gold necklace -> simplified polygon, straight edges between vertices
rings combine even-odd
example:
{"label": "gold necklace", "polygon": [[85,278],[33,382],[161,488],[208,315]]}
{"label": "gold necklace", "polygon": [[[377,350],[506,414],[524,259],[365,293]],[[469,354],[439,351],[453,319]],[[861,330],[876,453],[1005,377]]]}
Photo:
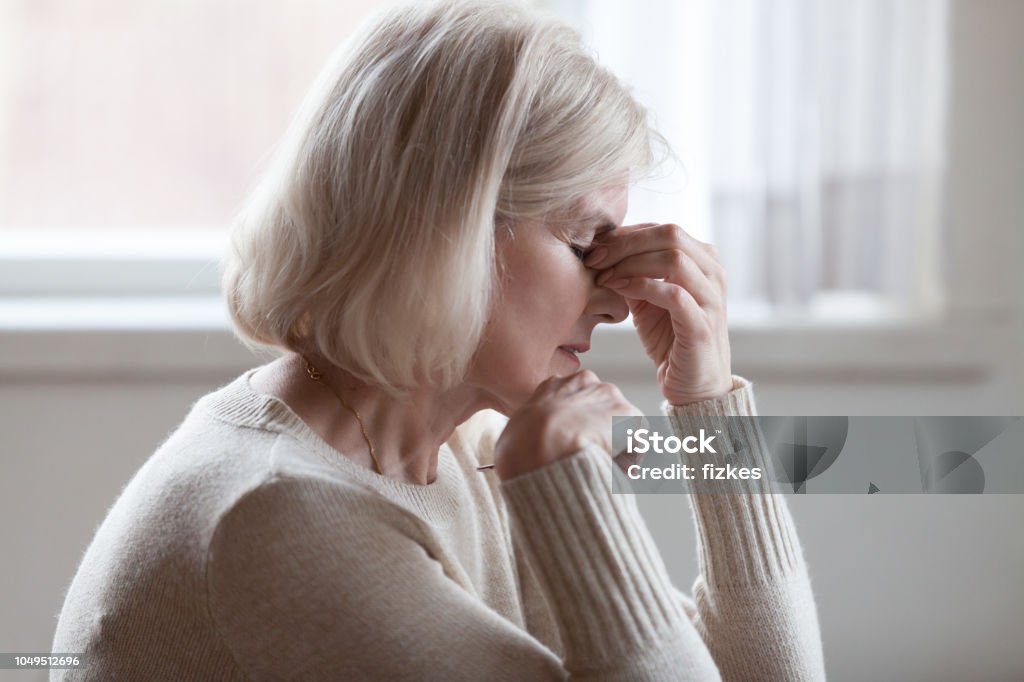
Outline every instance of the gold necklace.
{"label": "gold necklace", "polygon": [[334,388],[331,384],[322,381],[322,375],[304,356],[300,356],[305,364],[307,373],[311,380],[317,381],[331,390],[345,408],[354,414],[361,428],[362,434],[368,446],[375,470],[380,475],[384,475],[376,456],[374,447],[369,437],[367,430],[359,413],[352,407],[345,400]]}

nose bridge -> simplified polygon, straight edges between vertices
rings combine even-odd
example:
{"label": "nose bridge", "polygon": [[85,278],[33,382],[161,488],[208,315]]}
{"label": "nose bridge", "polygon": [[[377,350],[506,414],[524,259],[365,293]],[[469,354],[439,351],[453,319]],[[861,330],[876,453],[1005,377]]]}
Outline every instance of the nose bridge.
{"label": "nose bridge", "polygon": [[594,285],[591,293],[586,312],[591,315],[596,315],[602,318],[600,322],[611,323],[618,323],[623,321],[628,317],[629,309],[624,297],[609,288]]}

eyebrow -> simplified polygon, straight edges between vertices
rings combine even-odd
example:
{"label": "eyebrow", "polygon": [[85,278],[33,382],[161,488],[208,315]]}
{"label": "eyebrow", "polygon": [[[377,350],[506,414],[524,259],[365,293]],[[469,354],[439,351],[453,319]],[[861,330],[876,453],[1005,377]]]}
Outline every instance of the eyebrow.
{"label": "eyebrow", "polygon": [[586,226],[591,226],[596,224],[597,228],[595,232],[595,238],[603,233],[617,229],[618,225],[607,213],[599,212],[585,215],[581,218],[581,222]]}

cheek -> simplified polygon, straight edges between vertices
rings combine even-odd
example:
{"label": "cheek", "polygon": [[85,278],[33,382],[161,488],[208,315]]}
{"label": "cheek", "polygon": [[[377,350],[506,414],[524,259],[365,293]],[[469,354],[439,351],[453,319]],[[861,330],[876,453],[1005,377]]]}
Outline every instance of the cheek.
{"label": "cheek", "polygon": [[490,335],[481,347],[470,374],[472,381],[496,396],[506,405],[517,410],[532,394],[540,383],[552,374],[551,359],[542,355],[544,344],[534,335],[528,334],[521,326],[513,324],[510,316],[491,324]]}
{"label": "cheek", "polygon": [[550,292],[519,289],[515,296],[507,296],[489,321],[486,340],[481,349],[480,358],[481,366],[489,375],[503,377],[505,381],[515,377],[523,379],[534,373],[547,371],[547,367],[559,344],[564,342],[574,322],[562,299],[553,297]]}
{"label": "cheek", "polygon": [[487,333],[471,373],[474,380],[514,409],[523,404],[543,381],[554,375],[566,375],[574,371],[571,363],[560,357],[556,346],[569,340],[580,313],[575,308],[579,296],[572,287],[572,282],[566,282],[561,288],[553,290],[543,287],[535,290],[531,287],[520,288],[515,295],[507,296],[489,320]]}
{"label": "cheek", "polygon": [[554,349],[560,343],[564,343],[586,308],[589,291],[588,272],[583,269],[567,244],[560,242],[529,242],[522,240],[506,251],[505,272],[502,295],[489,322],[497,346],[512,359],[524,353],[535,354],[543,348]]}
{"label": "cheek", "polygon": [[506,312],[510,319],[510,332],[518,337],[521,344],[528,345],[548,344],[554,339],[564,343],[563,336],[575,325],[586,305],[586,283],[581,280],[579,273],[565,272],[564,267],[561,272],[549,271],[545,278],[535,278],[518,290],[509,302]]}

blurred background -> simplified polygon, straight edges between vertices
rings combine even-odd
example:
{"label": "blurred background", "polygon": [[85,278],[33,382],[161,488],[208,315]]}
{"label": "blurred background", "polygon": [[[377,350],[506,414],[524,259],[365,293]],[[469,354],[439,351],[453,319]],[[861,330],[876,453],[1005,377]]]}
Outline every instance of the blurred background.
{"label": "blurred background", "polygon": [[[1024,1],[1004,0],[534,0],[578,27],[601,61],[633,87],[677,155],[633,190],[627,222],[675,222],[718,247],[729,274],[734,371],[753,380],[764,415],[1023,415],[1024,404]],[[217,262],[231,219],[328,55],[372,12],[393,3],[368,0],[179,0],[0,0],[0,464],[0,652],[48,652],[63,596],[93,532],[129,478],[182,419],[194,400],[262,361],[233,340],[219,296]],[[1024,676],[1024,495],[943,496],[788,496],[812,571],[830,680],[1023,680]],[[659,412],[654,374],[627,322],[598,332],[584,362],[650,414]],[[696,575],[695,539],[686,497],[650,495],[639,502],[678,585],[688,591]],[[44,680],[43,671],[0,671],[0,680]]]}

